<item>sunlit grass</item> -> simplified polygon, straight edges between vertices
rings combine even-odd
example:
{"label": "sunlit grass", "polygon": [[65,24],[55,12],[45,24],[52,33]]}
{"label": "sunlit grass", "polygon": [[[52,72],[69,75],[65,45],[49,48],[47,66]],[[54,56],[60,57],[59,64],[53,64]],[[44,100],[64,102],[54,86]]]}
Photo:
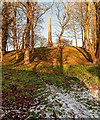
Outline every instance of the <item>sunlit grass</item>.
{"label": "sunlit grass", "polygon": [[[67,47],[63,48],[62,53],[62,61],[61,59],[58,52],[56,47],[48,48],[43,47],[45,48],[43,48],[39,48],[35,49],[35,54],[34,52],[31,56],[30,54],[31,59],[31,63],[28,65],[24,65],[23,62],[23,53],[20,54],[20,57],[18,61],[15,60],[15,52],[16,51],[7,53],[4,57],[3,64],[3,69],[2,80],[3,85],[2,90],[10,92],[12,92],[11,86],[14,85],[17,87],[18,91],[26,92],[25,94],[20,94],[23,96],[27,96],[27,91],[26,89],[33,90],[36,92],[32,95],[37,94],[38,96],[38,91],[36,90],[43,87],[45,91],[46,86],[45,84],[55,85],[59,87],[66,87],[69,92],[69,89],[71,92],[72,88],[70,89],[69,88],[68,84],[73,84],[71,85],[80,84],[80,81],[83,81],[87,86],[91,83],[92,84],[96,84],[96,85],[100,82],[99,80],[100,76],[99,72],[100,70],[100,66],[94,66],[90,61],[86,60],[89,59],[89,56],[83,49],[79,48],[79,51],[77,48],[73,47]],[[42,80],[38,77],[41,76]],[[37,73],[40,76],[36,76]],[[80,51],[81,49],[81,53]]]}

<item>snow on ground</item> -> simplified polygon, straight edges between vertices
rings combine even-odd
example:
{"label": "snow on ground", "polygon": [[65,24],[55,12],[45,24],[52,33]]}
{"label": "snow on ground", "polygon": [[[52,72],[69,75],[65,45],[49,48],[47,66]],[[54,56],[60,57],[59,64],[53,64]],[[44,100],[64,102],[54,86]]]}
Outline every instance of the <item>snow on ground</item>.
{"label": "snow on ground", "polygon": [[[39,117],[42,118],[61,118],[59,119],[66,118],[91,118],[89,119],[93,118],[100,119],[100,113],[99,103],[95,97],[84,87],[78,89],[76,85],[72,86],[73,89],[74,87],[74,91],[69,91],[69,92],[64,90],[63,88],[59,88],[53,85],[50,85],[46,84],[47,88],[46,87],[46,91],[43,92],[42,96],[44,96],[44,97],[47,102],[43,104],[42,104],[38,101],[43,97],[39,96],[36,99],[35,105],[34,103],[29,109],[28,107],[28,112],[33,113],[31,112],[35,112],[36,115],[37,113]],[[14,112],[20,114],[21,111],[16,109],[15,111],[13,108],[12,112]],[[0,111],[1,113],[1,117],[2,119],[5,114],[5,113],[2,111]],[[31,115],[24,120],[30,120],[31,117],[35,117]],[[6,115],[7,113],[8,115],[10,111],[7,111]],[[42,91],[40,88],[39,91]]]}
{"label": "snow on ground", "polygon": [[[37,108],[38,109],[30,108],[31,113],[32,111],[39,112],[40,112],[42,117],[45,118],[56,118],[54,117],[61,118],[98,118],[99,120],[100,112],[98,112],[99,107],[97,103],[97,101],[89,91],[85,89],[83,90],[78,89],[80,90],[78,90],[69,92],[69,93],[64,91],[62,88],[58,88],[53,85],[52,86],[48,85],[47,86],[47,91],[51,92],[49,93],[51,94],[47,97],[48,103],[45,105],[38,106]],[[91,103],[90,105],[86,102],[90,102],[92,101],[92,103],[95,104],[93,107]]]}

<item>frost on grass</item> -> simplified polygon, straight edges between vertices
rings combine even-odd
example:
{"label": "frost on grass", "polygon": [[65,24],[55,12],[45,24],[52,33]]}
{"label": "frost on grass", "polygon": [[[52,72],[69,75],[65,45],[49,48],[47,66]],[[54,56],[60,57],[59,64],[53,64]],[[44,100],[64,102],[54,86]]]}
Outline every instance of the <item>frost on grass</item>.
{"label": "frost on grass", "polygon": [[39,113],[39,117],[46,118],[56,118],[54,117],[59,118],[98,118],[99,120],[100,113],[97,100],[93,97],[93,96],[88,90],[84,89],[78,89],[74,91],[69,92],[65,92],[62,88],[58,88],[53,85],[51,86],[47,85],[47,91],[51,94],[47,97],[48,103],[44,105],[40,105],[36,108],[38,109],[30,108],[31,113],[32,111],[36,111],[34,112]]}

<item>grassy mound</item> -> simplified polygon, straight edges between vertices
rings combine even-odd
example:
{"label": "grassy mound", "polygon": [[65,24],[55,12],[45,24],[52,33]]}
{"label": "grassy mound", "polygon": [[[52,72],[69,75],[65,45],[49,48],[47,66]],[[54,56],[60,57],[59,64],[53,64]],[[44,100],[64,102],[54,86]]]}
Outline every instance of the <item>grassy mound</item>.
{"label": "grassy mound", "polygon": [[[47,98],[50,94],[51,93],[47,91],[47,84],[56,86],[59,88],[63,88],[65,92],[76,91],[77,88],[72,87],[76,86],[82,90],[87,87],[86,86],[92,85],[95,90],[98,85],[100,76],[99,73],[100,67],[92,65],[90,56],[85,50],[81,48],[69,47],[65,47],[58,50],[56,47],[48,48],[42,47],[44,48],[36,48],[34,53],[32,54],[30,50],[30,63],[29,65],[25,65],[23,64],[24,52],[19,51],[19,58],[16,62],[15,57],[15,51],[8,52],[3,58],[2,75],[2,90],[3,96],[2,94],[3,102],[3,110],[6,111],[11,111],[5,117],[5,119],[12,119],[13,114],[15,115],[14,118],[17,119],[16,116],[18,117],[19,116],[21,120],[31,115],[31,112],[29,112],[29,108],[33,106],[34,106],[34,109],[38,108],[38,105],[45,105],[48,103]],[[20,111],[20,113],[13,113],[16,109]],[[33,111],[34,115],[32,116],[36,116],[38,115],[34,112]]]}
{"label": "grassy mound", "polygon": [[[33,52],[32,54],[30,50],[30,64],[28,65],[24,65],[23,62],[24,56],[24,52],[19,51],[19,58],[16,62],[15,57],[15,51],[8,52],[3,58],[3,65],[6,65],[6,70],[8,65],[8,70],[10,67],[10,69],[22,71],[24,70],[33,71],[34,75],[35,73],[39,73],[44,74],[44,76],[50,83],[60,85],[64,83],[62,82],[65,82],[64,85],[69,78],[74,80],[78,79],[82,81],[88,86],[90,85],[90,83],[95,85],[97,86],[99,82],[98,79],[99,77],[100,79],[99,72],[100,67],[98,66],[93,66],[91,61],[91,57],[88,52],[81,48],[79,48],[68,46],[69,47],[64,47],[60,49],[59,49],[56,47],[48,47],[35,48],[34,54]],[[66,78],[66,81],[63,80]],[[63,75],[61,74],[64,73]],[[57,76],[59,75],[60,77]],[[52,73],[52,77],[51,75]],[[68,82],[67,83],[68,85]]]}
{"label": "grassy mound", "polygon": [[[62,50],[58,50],[57,47],[51,47],[49,48],[43,47],[39,48],[36,48],[34,53],[32,54],[30,51],[30,62],[33,63],[35,62],[43,64],[56,65],[58,65],[62,63],[63,64],[91,64],[91,58],[89,54],[90,53],[87,53],[84,49],[80,48],[72,47],[64,47],[60,49]],[[19,58],[16,62],[15,57],[15,51],[10,51],[12,52],[8,52],[3,58],[3,62],[8,64],[13,63],[19,64],[23,64],[24,53],[20,52],[19,53]]]}

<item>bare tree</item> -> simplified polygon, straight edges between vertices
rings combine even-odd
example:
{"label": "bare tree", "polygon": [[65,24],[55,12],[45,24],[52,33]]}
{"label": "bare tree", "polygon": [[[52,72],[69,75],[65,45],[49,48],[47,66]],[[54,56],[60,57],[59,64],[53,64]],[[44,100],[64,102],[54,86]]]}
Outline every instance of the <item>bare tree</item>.
{"label": "bare tree", "polygon": [[78,36],[80,36],[82,41],[82,47],[84,43],[84,24],[85,20],[83,19],[85,19],[85,15],[83,14],[85,14],[85,10],[86,4],[83,2],[77,2],[73,3],[73,6],[71,8],[71,22],[72,20],[70,28],[72,26],[73,27],[72,30],[74,34],[74,37],[77,45],[77,35],[78,33],[79,35]]}
{"label": "bare tree", "polygon": [[9,26],[12,22],[13,21],[13,17],[11,15],[10,17],[11,11],[11,3],[9,2],[5,2],[3,3],[2,16],[2,50],[4,55],[6,52],[7,41],[9,36]]}
{"label": "bare tree", "polygon": [[73,30],[72,28],[74,35],[76,46],[77,48],[78,45],[77,38],[77,34],[75,26],[75,22],[76,21],[72,20],[72,24]]}
{"label": "bare tree", "polygon": [[[34,30],[37,25],[38,22],[42,15],[44,14],[52,7],[53,3],[47,7],[45,9],[43,5],[43,7],[38,6],[38,2],[34,2],[34,3],[27,2],[25,6],[25,4],[21,2],[21,4],[25,7],[26,11],[27,23],[24,31],[25,31],[26,36],[26,40],[25,45],[26,43],[25,47],[26,51],[25,49],[26,53],[25,51],[24,62],[24,64],[29,64],[29,52],[28,47],[29,49],[30,40],[29,42],[30,38],[31,38],[31,44],[32,52],[34,52],[34,34],[35,36]],[[37,15],[39,16],[35,19],[36,15],[35,17],[35,12],[38,12],[36,11],[44,11],[42,13],[40,12],[41,13]],[[22,47],[24,47],[24,34],[22,38],[22,43],[23,43]],[[32,37],[29,36],[31,35]],[[27,56],[26,54],[27,52]]]}
{"label": "bare tree", "polygon": [[14,18],[13,22],[14,28],[14,44],[16,52],[16,60],[18,60],[18,49],[17,36],[17,30],[16,26],[17,28],[16,23],[16,8],[17,10],[16,4],[13,6],[14,10]]}
{"label": "bare tree", "polygon": [[96,28],[97,38],[96,51],[96,64],[100,64],[100,2],[96,3],[98,2],[94,2],[95,7],[96,11]]}
{"label": "bare tree", "polygon": [[85,20],[84,27],[84,42],[83,47],[87,49],[89,49],[90,45],[90,44],[89,40],[90,42],[89,37],[89,27],[90,13],[90,3],[88,2],[86,2],[86,9],[85,18],[84,22]]}
{"label": "bare tree", "polygon": [[36,35],[34,37],[35,42],[35,46],[42,47],[46,47],[46,44],[47,40],[44,36],[40,36]]}
{"label": "bare tree", "polygon": [[68,25],[68,23],[70,19],[70,7],[69,3],[66,3],[62,1],[60,1],[60,2],[56,4],[56,16],[58,20],[60,28],[60,31],[58,37],[58,47],[62,46],[61,45],[61,40],[66,29]]}
{"label": "bare tree", "polygon": [[[30,63],[29,56],[29,44],[30,40],[29,42],[30,38],[30,24],[29,17],[27,17],[27,23],[26,34],[26,38],[25,49],[24,62],[25,65]],[[26,7],[27,15],[29,15],[29,7],[30,3],[28,2],[26,2]]]}

